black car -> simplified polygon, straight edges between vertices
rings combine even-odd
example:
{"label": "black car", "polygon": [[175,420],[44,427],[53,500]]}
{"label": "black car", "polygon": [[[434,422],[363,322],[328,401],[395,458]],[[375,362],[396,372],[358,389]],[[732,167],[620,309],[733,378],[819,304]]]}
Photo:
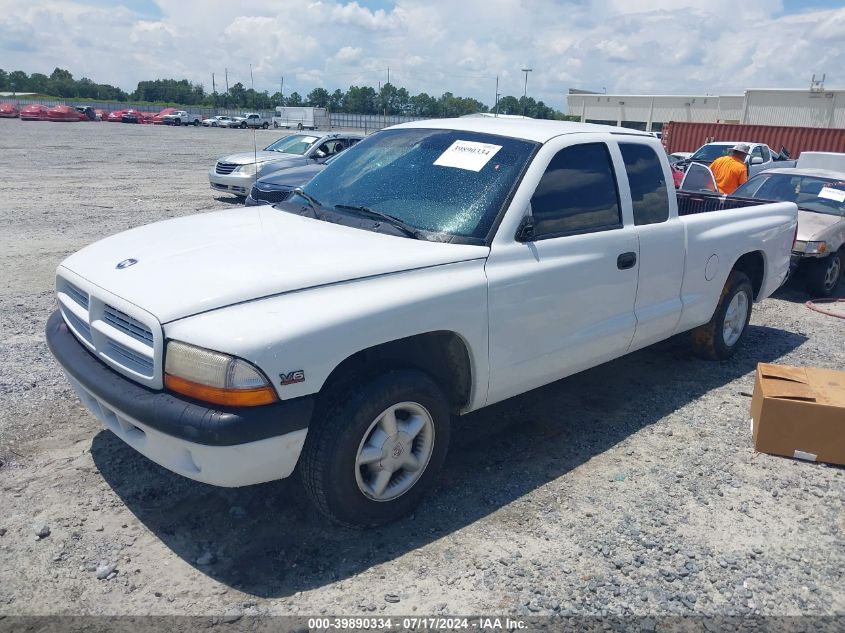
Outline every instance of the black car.
{"label": "black car", "polygon": [[325,168],[326,164],[315,163],[298,167],[279,170],[261,178],[253,185],[249,194],[245,201],[245,206],[254,206],[281,202],[292,196],[295,188],[302,186],[311,180],[314,176]]}
{"label": "black car", "polygon": [[121,118],[121,122],[126,123],[138,124],[143,122],[142,115],[138,112],[133,110],[129,110],[123,114]]}

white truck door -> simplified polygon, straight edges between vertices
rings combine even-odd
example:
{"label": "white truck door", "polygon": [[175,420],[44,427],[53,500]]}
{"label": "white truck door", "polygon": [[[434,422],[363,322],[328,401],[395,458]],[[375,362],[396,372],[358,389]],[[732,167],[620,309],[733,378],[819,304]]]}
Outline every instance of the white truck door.
{"label": "white truck door", "polygon": [[682,312],[681,292],[685,263],[685,230],[677,215],[677,201],[673,190],[671,196],[667,184],[673,182],[667,161],[661,160],[657,152],[663,149],[635,136],[617,142],[625,167],[625,178],[619,178],[622,201],[630,200],[639,244],[638,282],[635,307],[636,329],[631,349],[637,349],[667,338],[674,332]]}
{"label": "white truck door", "polygon": [[[637,240],[629,209],[623,207],[614,175],[622,160],[612,158],[606,135],[581,135],[578,143],[569,135],[551,140],[539,150],[491,246],[486,269],[488,280],[490,380],[487,404],[535,388],[626,353],[635,330],[634,305],[638,271]],[[533,226],[533,238],[515,237],[514,222],[520,223],[529,199]]]}

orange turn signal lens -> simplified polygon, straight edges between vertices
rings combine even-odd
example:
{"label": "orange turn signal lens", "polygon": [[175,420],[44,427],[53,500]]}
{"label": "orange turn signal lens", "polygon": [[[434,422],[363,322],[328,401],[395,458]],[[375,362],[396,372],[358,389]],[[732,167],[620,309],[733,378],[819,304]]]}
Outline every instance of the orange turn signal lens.
{"label": "orange turn signal lens", "polygon": [[165,374],[164,382],[166,387],[172,391],[199,400],[220,405],[238,407],[247,407],[264,405],[273,403],[278,399],[274,390],[270,385],[258,388],[246,389],[227,389],[200,384],[174,375]]}

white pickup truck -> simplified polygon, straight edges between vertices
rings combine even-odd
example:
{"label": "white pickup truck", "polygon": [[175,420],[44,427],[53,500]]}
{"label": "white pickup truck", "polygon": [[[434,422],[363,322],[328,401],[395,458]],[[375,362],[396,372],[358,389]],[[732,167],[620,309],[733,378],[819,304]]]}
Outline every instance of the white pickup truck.
{"label": "white pickup truck", "polygon": [[202,122],[202,117],[197,114],[190,113],[186,111],[180,111],[176,110],[166,115],[162,119],[162,123],[166,125],[185,126],[190,125],[199,126]]}
{"label": "white pickup truck", "polygon": [[345,525],[375,525],[408,513],[433,484],[446,457],[453,417],[498,402],[688,330],[696,352],[710,359],[727,359],[743,341],[753,303],[769,296],[786,277],[796,228],[797,206],[786,202],[707,212],[688,209],[686,193],[675,193],[666,154],[652,135],[587,124],[544,121],[465,118],[408,123],[378,132],[344,152],[294,196],[283,203],[199,214],[143,226],[104,239],[68,257],[57,269],[58,310],[49,318],[46,335],[50,348],[84,403],[110,430],[146,457],[183,476],[221,486],[240,486],[286,478],[298,463],[306,491],[323,514]]}
{"label": "white pickup truck", "polygon": [[257,128],[268,129],[271,121],[259,113],[246,113],[241,116],[234,117],[227,127],[234,128],[239,128],[243,129],[250,128]]}

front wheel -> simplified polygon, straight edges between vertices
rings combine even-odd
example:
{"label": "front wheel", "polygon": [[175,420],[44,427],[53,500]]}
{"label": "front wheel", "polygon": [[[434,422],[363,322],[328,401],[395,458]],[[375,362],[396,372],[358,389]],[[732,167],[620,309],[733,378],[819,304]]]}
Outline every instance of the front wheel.
{"label": "front wheel", "polygon": [[176,126],[182,125],[181,124],[181,120],[179,119],[175,119],[173,124]]}
{"label": "front wheel", "polygon": [[198,120],[194,120],[193,124],[196,128],[200,123]]}
{"label": "front wheel", "polygon": [[304,128],[302,123],[298,123],[297,128],[298,131],[302,131]]}
{"label": "front wheel", "polygon": [[450,436],[450,414],[448,402],[440,387],[426,374],[417,370],[395,370],[382,375],[341,395],[309,428],[301,459],[301,474],[304,486],[311,500],[324,515],[343,525],[361,527],[387,523],[411,512],[425,493],[432,488],[445,460]]}
{"label": "front wheel", "polygon": [[278,129],[279,125],[278,126],[278,122],[274,121],[274,124],[273,122],[274,129]]}
{"label": "front wheel", "polygon": [[724,360],[731,357],[739,346],[746,333],[751,314],[753,299],[753,289],[747,274],[737,271],[732,271],[727,280],[712,318],[709,322],[692,330],[693,349],[697,356],[710,360]]}
{"label": "front wheel", "polygon": [[247,127],[246,121],[240,124],[241,129],[246,129]]}
{"label": "front wheel", "polygon": [[843,261],[845,257],[842,249],[822,259],[812,262],[808,272],[808,288],[814,297],[830,297],[836,289],[843,274]]}

